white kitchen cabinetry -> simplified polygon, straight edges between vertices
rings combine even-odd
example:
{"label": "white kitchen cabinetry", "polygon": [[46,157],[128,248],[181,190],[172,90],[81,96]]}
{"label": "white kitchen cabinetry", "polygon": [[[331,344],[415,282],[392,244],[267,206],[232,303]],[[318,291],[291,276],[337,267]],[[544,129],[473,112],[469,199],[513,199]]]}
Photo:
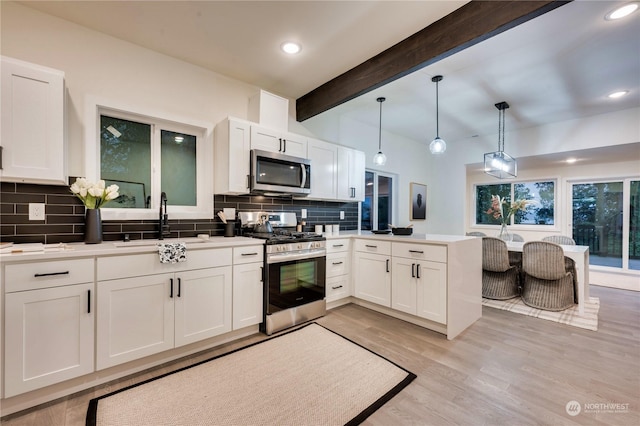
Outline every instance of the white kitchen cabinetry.
{"label": "white kitchen cabinetry", "polygon": [[94,259],[79,259],[73,260],[13,264],[5,266],[5,279],[4,390],[4,397],[6,398],[87,374],[94,371]]}
{"label": "white kitchen cabinetry", "polygon": [[311,160],[311,192],[309,196],[311,198],[332,200],[330,199],[336,199],[337,193],[337,166],[338,146],[330,143],[314,139],[308,139],[307,158]]}
{"label": "white kitchen cabinetry", "polygon": [[337,198],[341,200],[352,201],[364,201],[365,174],[365,156],[363,152],[342,146],[338,146],[337,181]]}
{"label": "white kitchen cabinetry", "polygon": [[392,243],[392,308],[407,313],[446,325],[447,315],[446,247],[418,244]]}
{"label": "white kitchen cabinetry", "polygon": [[252,325],[260,324],[263,320],[263,302],[264,298],[263,275],[263,253],[264,247],[261,245],[253,246],[239,247],[233,249],[233,314],[232,329],[235,330]]}
{"label": "white kitchen cabinetry", "polygon": [[[327,253],[326,258],[326,302],[329,303],[348,298],[351,294],[350,287],[351,252],[350,247],[350,239],[346,238],[344,239],[328,239],[326,246]],[[340,304],[334,304],[333,307],[337,306]]]}
{"label": "white kitchen cabinetry", "polygon": [[391,307],[391,245],[388,241],[368,240],[355,240],[354,269],[354,289],[355,297],[386,307]]}
{"label": "white kitchen cabinetry", "polygon": [[6,57],[1,57],[1,128],[0,147],[1,157],[0,178],[4,181],[56,184],[67,184],[64,115],[64,73],[60,71]]}
{"label": "white kitchen cabinetry", "polygon": [[276,95],[263,90],[261,90],[249,99],[249,112],[248,116],[249,120],[257,123],[261,126],[286,131],[288,128],[289,104],[288,99]]}
{"label": "white kitchen cabinetry", "polygon": [[249,122],[233,118],[228,118],[216,125],[215,130],[214,157],[214,190],[216,194],[247,194],[249,191],[250,148],[251,150],[250,139],[251,135]]}
{"label": "white kitchen cabinetry", "polygon": [[232,330],[232,253],[229,249],[191,250],[187,256],[187,262],[172,264],[161,264],[157,254],[142,254],[124,257],[118,256],[98,258],[97,313],[97,341],[96,368],[99,370],[228,332]]}
{"label": "white kitchen cabinetry", "polygon": [[307,141],[306,137],[287,132],[272,129],[255,125],[251,125],[251,149],[266,150],[264,151],[275,152],[302,158],[306,158],[307,152]]}

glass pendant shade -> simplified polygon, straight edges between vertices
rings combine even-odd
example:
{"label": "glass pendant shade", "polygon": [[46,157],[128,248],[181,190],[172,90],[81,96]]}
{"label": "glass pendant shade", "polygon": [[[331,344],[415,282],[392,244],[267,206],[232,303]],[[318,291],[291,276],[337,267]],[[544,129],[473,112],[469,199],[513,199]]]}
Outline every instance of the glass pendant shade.
{"label": "glass pendant shade", "polygon": [[509,106],[507,102],[501,102],[494,105],[499,111],[498,136],[498,149],[497,151],[484,154],[484,169],[485,173],[500,179],[515,178],[517,175],[517,164],[516,159],[512,157],[504,151],[504,112]]}
{"label": "glass pendant shade", "polygon": [[381,147],[381,133],[382,111],[382,103],[387,99],[383,97],[378,97],[377,101],[380,105],[379,128],[379,149],[378,153],[374,155],[373,159],[373,163],[378,166],[382,166],[386,164],[386,159],[387,161],[386,155],[382,152]]}
{"label": "glass pendant shade", "polygon": [[430,143],[429,148],[431,153],[434,154],[440,154],[445,152],[446,148],[446,142],[442,139],[439,137],[437,137]]}
{"label": "glass pendant shade", "polygon": [[381,166],[386,164],[386,159],[387,161],[386,155],[380,151],[378,153],[374,155],[373,159],[373,163],[376,165]]}
{"label": "glass pendant shade", "polygon": [[432,82],[436,82],[436,136],[430,144],[429,147],[431,154],[443,154],[446,150],[446,143],[439,135],[439,103],[438,84],[444,77],[440,75],[432,77]]}

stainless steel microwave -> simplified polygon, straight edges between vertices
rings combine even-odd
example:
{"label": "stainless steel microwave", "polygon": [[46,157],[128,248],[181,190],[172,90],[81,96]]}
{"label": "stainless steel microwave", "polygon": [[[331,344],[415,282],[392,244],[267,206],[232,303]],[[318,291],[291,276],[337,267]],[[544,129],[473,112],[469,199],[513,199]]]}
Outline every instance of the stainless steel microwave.
{"label": "stainless steel microwave", "polygon": [[300,195],[304,196],[310,194],[310,160],[278,153],[260,150],[251,150],[250,181],[250,189],[252,193],[273,194],[285,194]]}

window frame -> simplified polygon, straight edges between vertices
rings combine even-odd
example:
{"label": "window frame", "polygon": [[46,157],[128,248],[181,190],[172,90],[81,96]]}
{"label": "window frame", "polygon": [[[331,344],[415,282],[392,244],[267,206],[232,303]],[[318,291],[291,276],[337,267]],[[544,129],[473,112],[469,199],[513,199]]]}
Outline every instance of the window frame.
{"label": "window frame", "polygon": [[100,115],[107,115],[117,118],[145,123],[152,126],[151,164],[152,168],[150,195],[151,193],[151,203],[149,208],[117,208],[101,207],[102,220],[132,220],[157,219],[160,206],[160,135],[161,130],[167,130],[188,133],[196,135],[196,159],[197,177],[196,206],[184,206],[168,205],[167,209],[170,219],[208,219],[213,218],[214,209],[213,200],[213,124],[211,123],[174,115],[165,111],[155,110],[89,97],[85,109],[85,177],[92,182],[100,179]]}
{"label": "window frame", "polygon": [[[368,172],[374,174],[374,183],[373,200],[371,208],[371,214],[372,230],[377,230],[378,218],[378,211],[377,207],[378,199],[378,177],[381,176],[391,179],[391,183],[392,197],[390,209],[391,213],[390,223],[393,223],[393,218],[397,216],[397,203],[395,199],[397,196],[398,175],[373,169],[365,169],[365,174]],[[358,221],[358,230],[362,230],[362,206],[363,202],[359,202]]]}
{"label": "window frame", "polygon": [[510,229],[526,231],[526,230],[535,231],[554,231],[560,229],[560,222],[561,214],[558,209],[559,191],[559,179],[556,177],[549,178],[527,179],[506,181],[502,180],[498,182],[490,182],[486,181],[473,184],[472,190],[473,204],[474,208],[469,210],[471,217],[470,223],[473,228],[490,230],[499,228],[500,224],[482,224],[476,222],[477,190],[477,186],[487,186],[505,184],[510,184],[510,197],[513,201],[514,185],[526,183],[553,182],[554,188],[554,194],[553,198],[554,206],[553,224],[549,225],[543,224],[518,224],[514,223],[514,217],[512,216],[508,225]]}

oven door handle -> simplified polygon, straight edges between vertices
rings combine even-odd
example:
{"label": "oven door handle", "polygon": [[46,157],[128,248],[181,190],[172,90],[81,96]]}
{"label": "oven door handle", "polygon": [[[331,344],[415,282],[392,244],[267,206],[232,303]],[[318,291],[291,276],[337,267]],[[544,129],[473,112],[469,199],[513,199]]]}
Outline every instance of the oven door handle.
{"label": "oven door handle", "polygon": [[326,250],[322,249],[301,253],[277,253],[267,255],[267,264],[281,263],[289,261],[315,258],[326,257]]}

